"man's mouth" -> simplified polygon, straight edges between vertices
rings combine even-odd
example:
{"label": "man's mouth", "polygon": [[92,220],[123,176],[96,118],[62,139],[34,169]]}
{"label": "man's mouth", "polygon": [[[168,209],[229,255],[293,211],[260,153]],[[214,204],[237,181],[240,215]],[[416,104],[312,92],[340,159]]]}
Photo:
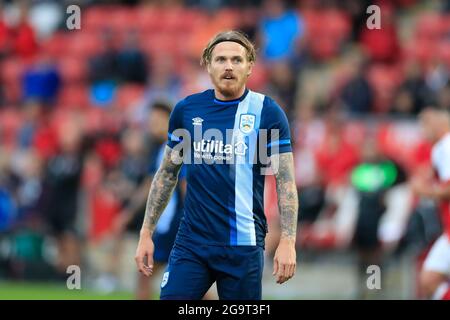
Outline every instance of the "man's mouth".
{"label": "man's mouth", "polygon": [[235,77],[231,75],[226,75],[221,78],[227,80],[231,80],[235,79]]}

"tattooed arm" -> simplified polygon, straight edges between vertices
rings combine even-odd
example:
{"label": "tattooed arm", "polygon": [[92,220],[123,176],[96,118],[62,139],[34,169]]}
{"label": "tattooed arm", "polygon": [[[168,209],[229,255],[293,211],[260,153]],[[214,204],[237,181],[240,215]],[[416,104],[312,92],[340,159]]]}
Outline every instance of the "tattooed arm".
{"label": "tattooed arm", "polygon": [[[140,233],[140,238],[135,258],[139,271],[148,276],[152,274],[154,245],[153,246],[152,236],[159,218],[166,207],[171,197],[178,180],[178,175],[182,165],[181,156],[178,152],[173,150],[169,147],[166,147],[163,159],[160,167],[154,177],[151,185],[147,200],[145,216]],[[144,258],[147,258],[147,264],[145,264]]]}
{"label": "tattooed arm", "polygon": [[295,246],[297,226],[298,206],[298,198],[294,175],[293,156],[291,152],[274,155],[271,158],[272,168],[274,172],[276,180],[276,187],[278,198],[278,206],[280,214],[280,218],[281,236],[279,244],[274,257],[274,269],[273,274],[276,275],[277,283],[283,283],[295,275],[296,261],[296,255]]}

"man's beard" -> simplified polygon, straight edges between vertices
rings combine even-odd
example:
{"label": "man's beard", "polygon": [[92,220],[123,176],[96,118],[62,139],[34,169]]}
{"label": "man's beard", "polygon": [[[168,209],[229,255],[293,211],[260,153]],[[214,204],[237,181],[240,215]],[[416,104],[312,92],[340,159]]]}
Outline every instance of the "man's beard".
{"label": "man's beard", "polygon": [[230,86],[222,85],[219,79],[219,83],[216,83],[216,87],[221,94],[225,97],[236,97],[237,94],[244,84],[242,81],[237,81]]}
{"label": "man's beard", "polygon": [[219,86],[218,88],[221,94],[226,97],[232,97],[236,95],[237,91],[236,89],[233,89],[237,87],[226,87],[222,86],[222,87]]}

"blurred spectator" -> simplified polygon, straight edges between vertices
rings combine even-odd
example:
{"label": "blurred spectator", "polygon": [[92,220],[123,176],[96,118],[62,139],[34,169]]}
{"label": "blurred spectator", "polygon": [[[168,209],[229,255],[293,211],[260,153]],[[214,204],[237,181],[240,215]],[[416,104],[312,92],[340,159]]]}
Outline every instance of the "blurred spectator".
{"label": "blurred spectator", "polygon": [[66,268],[70,265],[80,265],[80,246],[75,225],[77,217],[82,167],[83,165],[82,134],[80,129],[73,121],[60,128],[59,135],[59,152],[49,160],[46,171],[45,184],[46,191],[45,202],[46,207],[45,211],[46,221],[52,233],[56,238],[58,247],[58,258],[57,267],[59,271],[65,274]]}
{"label": "blurred spectator", "polygon": [[294,113],[295,95],[296,81],[293,72],[288,63],[284,61],[275,62],[270,69],[269,74],[269,80],[267,84],[267,94],[270,94],[284,109],[289,119],[291,119]]}
{"label": "blurred spectator", "polygon": [[266,0],[263,5],[264,9],[264,16],[260,22],[261,42],[261,53],[263,58],[268,61],[284,60],[293,58],[295,54],[299,39],[303,36],[304,30],[303,21],[299,15],[293,10],[287,9],[284,1],[280,0]]}
{"label": "blurred spectator", "polygon": [[[360,290],[358,294],[359,299],[367,298],[370,291],[367,288],[365,280],[367,276],[367,270],[368,266],[373,265],[382,266],[382,240],[388,240],[394,242],[398,242],[402,235],[402,228],[405,222],[404,215],[409,213],[408,207],[399,206],[395,202],[402,201],[398,196],[394,198],[394,201],[389,201],[389,191],[406,181],[406,174],[402,168],[394,162],[384,157],[380,151],[375,140],[369,137],[363,145],[362,156],[362,161],[352,171],[351,177],[352,185],[356,190],[358,199],[356,224],[353,242],[358,252],[359,258],[359,275]],[[389,214],[389,210],[388,206],[394,206],[394,212],[391,211],[390,226],[382,228],[382,217]]]}
{"label": "blurred spectator", "polygon": [[42,160],[34,150],[30,148],[26,151],[17,153],[13,158],[15,171],[18,178],[15,195],[17,208],[16,227],[24,227],[42,232],[42,214],[44,202],[44,192],[42,180],[44,164]]}
{"label": "blurred spectator", "polygon": [[302,205],[301,213],[299,215],[299,219],[305,223],[311,223],[315,221],[319,215],[325,203],[325,189],[323,184],[319,180],[317,164],[315,153],[315,148],[322,143],[325,129],[322,122],[318,120],[311,105],[306,104],[300,107],[298,117],[299,124],[297,127],[295,156],[296,166],[296,182],[299,194],[299,201]]}
{"label": "blurred spectator", "polygon": [[4,150],[0,150],[0,233],[10,231],[16,218],[16,205],[14,197],[12,193],[17,183],[12,174],[10,168],[10,158]]}
{"label": "blurred spectator", "polygon": [[450,111],[450,81],[449,81],[446,86],[441,89],[438,94],[437,99],[437,106],[440,108]]}
{"label": "blurred spectator", "polygon": [[129,30],[126,35],[125,43],[123,44],[122,49],[118,51],[117,60],[118,74],[121,81],[141,84],[145,84],[147,80],[148,74],[148,70],[147,66],[146,57],[142,51],[139,47],[138,35],[136,30]]}
{"label": "blurred spectator", "polygon": [[425,80],[428,87],[432,92],[432,94],[436,94],[440,90],[446,86],[450,79],[450,72],[448,68],[443,61],[439,60],[440,59],[435,59],[432,63],[430,67],[427,71],[425,76]]}
{"label": "blurred spectator", "polygon": [[112,30],[108,29],[103,29],[99,40],[101,44],[101,51],[97,54],[93,56],[89,59],[89,78],[92,84],[104,81],[113,81],[117,80],[118,75],[117,52],[116,46],[114,40],[114,34]]}
{"label": "blurred spectator", "polygon": [[55,102],[61,86],[61,77],[59,71],[54,63],[53,63],[48,56],[42,55],[37,62],[33,64],[27,69],[25,71],[22,82],[23,99],[24,101],[31,100],[36,100],[47,105],[51,105]]}
{"label": "blurred spectator", "polygon": [[390,114],[397,117],[405,117],[411,116],[413,115],[415,111],[414,106],[414,101],[412,96],[409,91],[405,89],[400,89],[397,93],[394,99],[394,103],[391,108],[390,110]]}
{"label": "blurred spectator", "polygon": [[352,38],[354,41],[359,39],[362,31],[366,28],[367,18],[366,11],[370,4],[371,5],[373,1],[369,0],[348,0],[341,3],[341,5],[345,7],[345,9],[349,14],[351,18],[352,32]]}
{"label": "blurred spectator", "polygon": [[259,20],[259,12],[256,7],[248,5],[249,6],[240,7],[241,15],[241,20],[240,18],[238,29],[245,34],[246,34],[249,39],[258,46],[260,45],[256,42],[260,39],[257,39],[258,26],[257,24]]}
{"label": "blurred spectator", "polygon": [[69,4],[68,3],[65,7],[64,4],[57,1],[44,1],[35,1],[30,9],[29,16],[30,21],[36,29],[37,39],[45,39],[51,36],[57,29],[66,17],[66,9]]}
{"label": "blurred spectator", "polygon": [[[147,88],[141,100],[136,105],[132,106],[130,112],[131,121],[142,126],[144,121],[148,118],[148,115],[151,110],[148,106],[152,106],[156,102],[162,100],[174,104],[181,98],[182,94],[190,94],[182,91],[184,84],[180,74],[176,72],[173,60],[167,56],[162,56],[154,60],[153,59],[152,71]],[[183,74],[186,78],[186,82],[190,85],[195,85],[197,73],[195,71],[200,67],[193,67],[192,70],[186,70]]]}
{"label": "blurred spectator", "polygon": [[17,24],[11,29],[13,42],[13,49],[15,53],[19,56],[24,59],[28,59],[33,58],[38,51],[38,46],[34,30],[30,23],[28,21],[28,9],[26,1],[22,1],[19,5],[20,13],[19,20]]}
{"label": "blurred spectator", "polygon": [[9,52],[11,49],[11,31],[5,22],[3,16],[4,13],[2,9],[2,4],[0,4],[0,58],[4,58]]}
{"label": "blurred spectator", "polygon": [[372,111],[373,99],[373,91],[369,83],[365,74],[365,65],[364,58],[359,56],[354,56],[349,62],[349,71],[348,80],[341,90],[340,99],[344,105],[345,110],[346,110],[352,114],[366,114]]}
{"label": "blurred spectator", "polygon": [[24,104],[23,109],[23,117],[24,115],[23,123],[18,133],[18,144],[19,148],[28,148],[32,146],[35,138],[36,131],[41,122],[41,116],[42,108],[40,104],[35,101],[30,100]]}
{"label": "blurred spectator", "polygon": [[122,138],[123,154],[119,164],[119,168],[122,176],[129,186],[127,192],[122,193],[125,199],[129,198],[133,193],[138,185],[141,184],[145,177],[148,169],[148,165],[146,155],[145,141],[141,131],[139,130],[131,128],[124,132]]}
{"label": "blurred spectator", "polygon": [[359,154],[356,147],[347,140],[344,135],[344,131],[343,122],[339,115],[334,113],[337,111],[331,111],[326,122],[326,134],[324,140],[317,150],[316,155],[318,170],[323,185],[336,187],[348,183],[348,175],[350,171],[357,162],[359,158]]}
{"label": "blurred spectator", "polygon": [[413,110],[414,114],[418,114],[425,106],[426,104],[431,102],[431,94],[430,90],[427,86],[424,77],[424,73],[419,64],[413,62],[406,65],[405,78],[404,82],[401,84],[400,88],[409,92],[412,97],[413,101]]}

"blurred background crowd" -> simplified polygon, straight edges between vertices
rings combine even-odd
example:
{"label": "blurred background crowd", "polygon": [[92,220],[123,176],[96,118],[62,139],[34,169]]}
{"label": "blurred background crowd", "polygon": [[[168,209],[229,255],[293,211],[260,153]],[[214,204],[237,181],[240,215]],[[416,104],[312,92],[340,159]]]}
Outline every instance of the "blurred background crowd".
{"label": "blurred background crowd", "polygon": [[[427,105],[450,110],[450,2],[443,0],[315,0],[283,1],[279,0],[55,1],[2,1],[0,8],[0,280],[63,280],[68,265],[81,265],[86,285],[105,291],[135,289],[136,275],[133,259],[141,215],[134,222],[121,219],[126,206],[136,194],[146,193],[151,156],[166,138],[167,108],[185,96],[211,87],[207,74],[199,63],[202,50],[211,36],[224,29],[238,29],[246,33],[258,48],[258,58],[248,88],[271,96],[285,109],[291,125],[300,202],[298,246],[300,259],[298,277],[308,278],[308,267],[316,264],[337,266],[323,272],[338,278],[350,269],[355,277],[354,288],[345,285],[327,296],[327,284],[334,284],[323,275],[314,279],[310,296],[307,283],[288,284],[297,293],[287,297],[369,297],[365,289],[366,266],[373,264],[384,266],[408,259],[397,268],[406,280],[386,297],[417,298],[416,274],[424,254],[441,230],[436,204],[411,193],[407,182],[413,175],[428,175],[430,147],[421,134],[416,116]],[[276,245],[277,208],[273,177],[267,177],[266,212],[269,222],[267,254],[269,259]],[[66,20],[71,16],[66,10],[72,3],[81,7],[81,30],[68,30]],[[365,11],[372,4],[378,4],[381,15],[381,29],[368,29],[366,23],[371,15]],[[278,296],[269,288],[266,295],[274,298]]]}

